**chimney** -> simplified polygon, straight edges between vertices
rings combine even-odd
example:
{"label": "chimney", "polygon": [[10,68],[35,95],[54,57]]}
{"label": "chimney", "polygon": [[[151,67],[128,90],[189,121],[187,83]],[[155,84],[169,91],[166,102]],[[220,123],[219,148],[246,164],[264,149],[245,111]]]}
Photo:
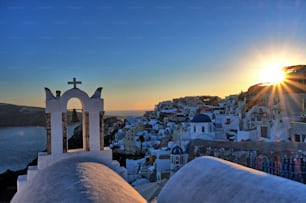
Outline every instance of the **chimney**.
{"label": "chimney", "polygon": [[59,98],[60,96],[61,92],[62,91],[58,90],[56,92],[56,97]]}

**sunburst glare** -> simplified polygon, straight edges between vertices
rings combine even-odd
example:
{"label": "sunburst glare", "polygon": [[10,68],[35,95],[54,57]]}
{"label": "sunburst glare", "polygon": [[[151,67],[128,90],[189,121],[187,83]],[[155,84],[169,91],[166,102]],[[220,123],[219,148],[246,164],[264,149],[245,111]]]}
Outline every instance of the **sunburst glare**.
{"label": "sunburst glare", "polygon": [[262,72],[263,72],[261,76],[261,82],[265,82],[275,84],[282,82],[284,78],[284,72],[281,70],[283,66],[275,65],[268,65],[268,66],[264,68]]}

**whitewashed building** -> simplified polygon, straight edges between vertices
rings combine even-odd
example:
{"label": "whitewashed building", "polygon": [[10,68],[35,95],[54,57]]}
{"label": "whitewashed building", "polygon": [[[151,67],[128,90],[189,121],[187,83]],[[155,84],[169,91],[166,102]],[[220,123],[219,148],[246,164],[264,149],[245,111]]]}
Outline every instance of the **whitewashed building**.
{"label": "whitewashed building", "polygon": [[190,123],[190,127],[189,129],[190,135],[192,139],[196,139],[196,138],[208,140],[213,140],[215,137],[214,127],[210,117],[208,115],[204,114],[199,114],[195,116],[194,116]]}

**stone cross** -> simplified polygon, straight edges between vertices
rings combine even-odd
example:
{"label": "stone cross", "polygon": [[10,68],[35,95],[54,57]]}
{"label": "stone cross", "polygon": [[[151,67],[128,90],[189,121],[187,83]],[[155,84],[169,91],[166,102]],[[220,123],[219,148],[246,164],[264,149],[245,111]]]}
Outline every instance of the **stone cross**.
{"label": "stone cross", "polygon": [[76,85],[78,84],[82,84],[82,82],[80,81],[76,81],[76,79],[74,76],[73,81],[68,81],[68,84],[73,84],[75,89],[76,87],[77,89]]}

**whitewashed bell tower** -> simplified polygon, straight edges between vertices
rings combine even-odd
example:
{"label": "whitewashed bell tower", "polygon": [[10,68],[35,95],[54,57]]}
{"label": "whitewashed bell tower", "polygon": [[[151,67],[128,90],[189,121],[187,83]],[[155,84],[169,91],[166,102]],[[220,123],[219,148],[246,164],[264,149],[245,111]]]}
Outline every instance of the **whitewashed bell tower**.
{"label": "whitewashed bell tower", "polygon": [[170,156],[171,166],[170,164],[171,175],[172,175],[177,171],[186,163],[187,163],[187,154],[183,153],[182,147],[176,146],[174,147],[173,147],[171,151]]}
{"label": "whitewashed bell tower", "polygon": [[75,77],[72,81],[67,83],[73,85],[73,87],[65,92],[61,95],[60,91],[56,91],[56,95],[55,97],[49,88],[45,88],[46,98],[46,112],[47,146],[47,150],[48,154],[61,154],[66,153],[68,148],[67,145],[67,105],[68,101],[72,98],[78,98],[81,102],[83,111],[82,114],[82,127],[83,151],[100,151],[104,149],[104,132],[103,128],[104,106],[104,102],[101,96],[102,87],[97,88],[94,94],[90,97],[83,91],[77,88],[77,84],[81,84],[81,81],[77,81]]}
{"label": "whitewashed bell tower", "polygon": [[[119,162],[112,160],[112,150],[108,147],[104,147],[104,126],[103,122],[104,112],[104,101],[101,97],[102,87],[97,88],[94,94],[90,97],[76,86],[82,82],[73,78],[73,81],[67,83],[73,85],[73,87],[65,92],[61,95],[60,91],[56,91],[56,96],[54,96],[50,89],[45,88],[46,98],[46,121],[47,143],[47,152],[38,152],[38,161],[37,166],[28,166],[27,175],[19,176],[17,182],[17,191],[21,191],[29,180],[33,179],[39,171],[44,169],[60,161],[63,161],[67,159],[74,159],[92,161],[104,164],[117,171],[122,177],[126,178],[126,169],[120,166]],[[82,130],[83,146],[81,149],[73,150],[68,150],[67,133],[67,103],[72,98],[76,98],[80,100],[82,107]]]}

